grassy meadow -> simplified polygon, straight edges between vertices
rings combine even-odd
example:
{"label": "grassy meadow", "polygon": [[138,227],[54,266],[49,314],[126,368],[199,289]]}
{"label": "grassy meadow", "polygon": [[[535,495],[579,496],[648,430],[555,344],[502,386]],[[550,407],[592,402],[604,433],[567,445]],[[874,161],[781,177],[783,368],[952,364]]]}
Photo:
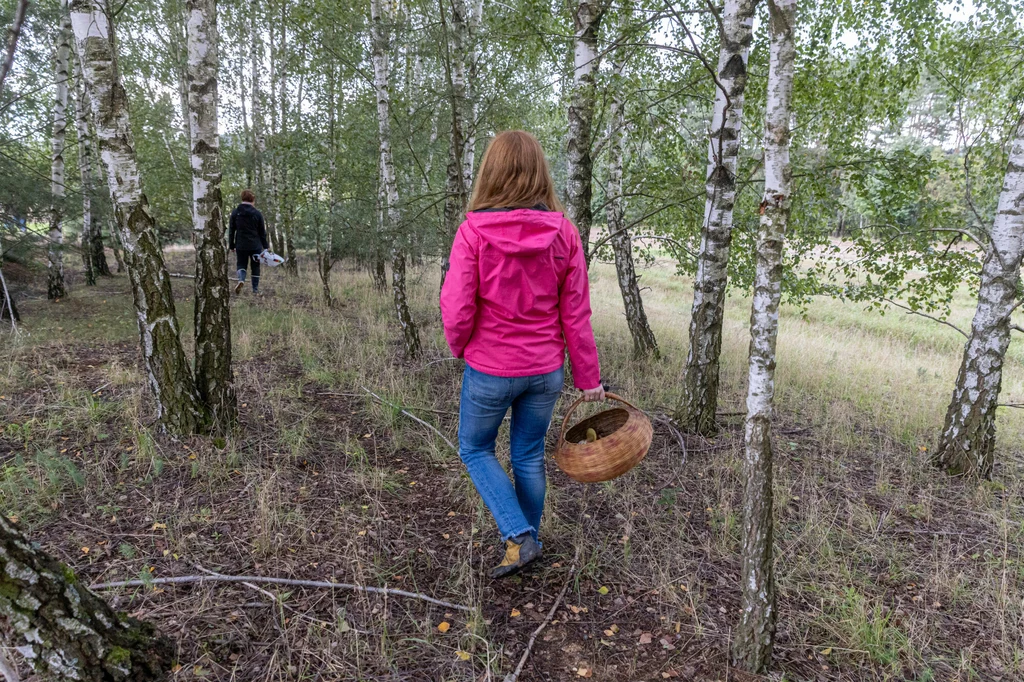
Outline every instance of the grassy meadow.
{"label": "grassy meadow", "polygon": [[[294,281],[279,270],[263,274],[264,297],[235,296],[232,321],[241,428],[229,440],[167,437],[154,428],[139,363],[134,316],[125,276],[107,278],[90,290],[72,273],[72,297],[54,305],[41,298],[22,301],[23,331],[4,338],[0,371],[0,505],[44,547],[91,582],[221,573],[325,580],[407,590],[474,609],[467,612],[418,600],[355,591],[240,584],[152,585],[103,591],[121,609],[156,622],[179,648],[172,680],[501,680],[518,665],[528,641],[567,584],[567,592],[524,665],[520,680],[756,680],[728,667],[728,647],[738,608],[740,477],[749,300],[735,294],[728,303],[723,351],[722,432],[712,440],[686,436],[685,450],[665,422],[656,420],[654,444],[643,464],[616,481],[585,487],[549,466],[549,503],[542,530],[546,555],[537,568],[506,582],[491,582],[485,572],[501,555],[494,527],[457,458],[441,437],[399,411],[404,408],[455,441],[461,364],[448,357],[436,304],[439,268],[430,264],[411,270],[411,300],[424,344],[423,358],[403,359],[389,295],[376,292],[367,274],[341,262],[333,278],[336,307],[325,309],[311,262]],[[1012,680],[1024,678],[1024,573],[1020,462],[1024,417],[1020,410],[1002,408],[995,479],[979,484],[950,479],[928,465],[959,363],[964,338],[951,328],[895,310],[883,315],[836,301],[815,299],[806,310],[783,307],[778,349],[775,491],[779,626],[773,680]],[[645,304],[664,356],[655,362],[635,362],[612,266],[597,263],[591,273],[594,322],[604,374],[617,390],[655,417],[672,413],[685,359],[691,281],[660,265],[644,272]],[[1023,349],[1014,343],[1004,376],[1003,402],[1024,402]],[[175,279],[179,319],[191,344],[191,280]],[[956,300],[952,322],[967,329],[974,304],[966,290]],[[170,270],[191,273],[189,254],[171,254]],[[555,427],[575,392],[568,389],[555,413]]]}

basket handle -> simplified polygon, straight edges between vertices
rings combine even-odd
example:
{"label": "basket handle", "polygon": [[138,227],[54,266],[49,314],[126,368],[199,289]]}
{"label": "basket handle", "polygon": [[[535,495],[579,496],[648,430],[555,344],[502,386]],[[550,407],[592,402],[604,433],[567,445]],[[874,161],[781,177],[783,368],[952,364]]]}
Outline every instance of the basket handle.
{"label": "basket handle", "polygon": [[[581,403],[584,402],[584,397],[580,395],[572,404],[563,417],[560,433],[559,445],[565,440],[565,435],[571,416]],[[605,398],[615,400],[624,404],[628,407],[639,412],[641,411],[626,400],[614,393],[610,392],[605,392]]]}

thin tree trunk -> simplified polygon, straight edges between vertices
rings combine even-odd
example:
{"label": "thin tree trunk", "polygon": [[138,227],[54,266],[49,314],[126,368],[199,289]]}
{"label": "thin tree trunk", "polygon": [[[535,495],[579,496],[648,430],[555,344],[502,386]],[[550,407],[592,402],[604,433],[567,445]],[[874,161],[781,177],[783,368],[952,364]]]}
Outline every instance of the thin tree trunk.
{"label": "thin tree trunk", "polygon": [[163,679],[173,662],[174,646],[151,625],[115,612],[105,601],[86,588],[68,567],[39,550],[4,515],[0,514],[0,621],[0,632],[4,643],[18,648],[40,676],[85,682],[144,681]]}
{"label": "thin tree trunk", "polygon": [[192,142],[191,161],[193,184],[193,222],[196,250],[195,304],[194,308],[196,388],[201,399],[210,411],[213,431],[224,434],[233,428],[237,418],[237,406],[232,384],[229,290],[221,190],[221,165],[218,128],[218,74],[219,54],[216,0],[188,0],[189,19],[187,23],[190,125]]}
{"label": "thin tree trunk", "polygon": [[465,96],[468,107],[463,157],[464,186],[468,197],[473,183],[473,174],[475,163],[475,153],[479,94],[475,88],[479,82],[480,40],[479,34],[482,23],[483,13],[483,0],[470,0],[470,14],[467,38],[473,45],[469,54]]}
{"label": "thin tree trunk", "polygon": [[[8,30],[6,48],[3,60],[0,64],[0,95],[2,95],[5,81],[13,66],[17,44],[20,37],[28,5],[28,0],[20,0],[16,7],[13,22]],[[20,319],[17,309],[2,272],[3,256],[3,249],[2,240],[0,240],[0,319],[9,319],[11,323],[11,329],[16,331],[16,321]]]}
{"label": "thin tree trunk", "polygon": [[578,0],[573,12],[575,34],[574,49],[574,70],[568,117],[567,168],[568,177],[566,210],[568,219],[575,225],[580,234],[588,267],[592,255],[590,251],[590,236],[592,220],[592,128],[596,94],[595,79],[599,65],[599,55],[597,47],[600,23],[605,10],[603,0]]}
{"label": "thin tree trunk", "polygon": [[95,286],[97,271],[93,256],[93,231],[96,226],[93,219],[92,210],[93,176],[92,142],[88,118],[88,104],[86,100],[80,60],[75,60],[75,118],[78,148],[78,160],[82,200],[82,224],[81,249],[86,286]]}
{"label": "thin tree trunk", "polygon": [[949,405],[933,463],[953,475],[990,477],[994,464],[995,420],[1001,386],[1003,364],[1010,339],[1011,314],[1019,303],[1020,268],[1024,251],[1024,117],[1018,121],[994,221],[989,233],[990,242],[982,270],[977,306],[951,401]]}
{"label": "thin tree trunk", "polygon": [[[390,128],[391,108],[388,80],[388,58],[390,46],[390,26],[386,25],[381,10],[381,0],[371,0],[371,42],[378,121],[380,163],[384,198],[385,236],[392,267],[392,288],[397,319],[402,329],[406,354],[411,357],[417,356],[421,350],[418,332],[409,309],[406,290],[406,274],[405,255],[399,234],[400,218],[398,207],[399,200],[392,153]],[[393,21],[389,15],[387,21]]]}
{"label": "thin tree trunk", "polygon": [[125,262],[131,282],[148,382],[153,393],[158,420],[167,428],[178,433],[191,433],[205,424],[206,415],[196,390],[189,365],[182,348],[172,289],[163,260],[154,221],[142,190],[129,121],[127,96],[121,82],[114,50],[114,31],[107,18],[104,0],[71,0],[71,19],[93,110],[101,156],[106,170]]}
{"label": "thin tree trunk", "polygon": [[625,208],[622,193],[623,155],[625,132],[625,96],[622,79],[624,51],[618,48],[613,67],[613,97],[610,109],[609,132],[609,173],[607,189],[609,200],[607,215],[610,240],[614,253],[617,277],[623,301],[627,324],[633,340],[634,356],[639,358],[658,354],[658,346],[645,312],[634,264],[631,239],[624,217]]}
{"label": "thin tree trunk", "polygon": [[449,152],[446,173],[446,191],[444,207],[445,233],[445,243],[442,250],[441,287],[450,268],[449,255],[456,232],[463,219],[468,201],[465,174],[465,130],[467,101],[466,62],[466,43],[468,27],[467,10],[464,0],[439,0],[440,15],[444,24],[446,1],[452,9],[445,67],[448,83],[451,118],[449,134]]}
{"label": "thin tree trunk", "polygon": [[254,179],[258,197],[263,193],[265,182],[263,164],[263,158],[265,149],[264,126],[262,111],[262,94],[260,86],[260,74],[262,67],[262,47],[259,30],[253,30],[250,51],[250,76],[251,82],[250,93],[252,100],[252,122]]}
{"label": "thin tree trunk", "polygon": [[705,217],[702,231],[689,332],[689,347],[684,382],[684,391],[677,419],[689,431],[708,435],[715,431],[719,376],[719,368],[727,277],[727,264],[731,240],[738,154],[740,148],[743,95],[747,78],[746,69],[753,18],[757,0],[726,0],[722,21],[721,42],[714,112],[709,138]]}
{"label": "thin tree trunk", "polygon": [[315,234],[318,271],[321,279],[324,302],[327,307],[333,307],[333,297],[330,286],[330,276],[333,265],[333,243],[334,219],[337,201],[336,189],[337,183],[336,157],[337,153],[336,138],[336,73],[332,63],[327,77],[328,95],[328,138],[327,151],[328,157],[329,207],[326,231],[319,224],[315,225]]}
{"label": "thin tree trunk", "polygon": [[733,661],[736,666],[756,674],[766,673],[771,661],[777,613],[774,573],[771,423],[775,388],[776,347],[783,266],[783,247],[790,209],[791,166],[789,157],[792,84],[796,51],[794,41],[797,1],[793,0],[768,0],[770,20],[770,57],[764,141],[765,186],[758,232],[756,273],[750,325],[751,333],[743,473],[744,479],[740,622],[733,636]]}
{"label": "thin tree trunk", "polygon": [[285,271],[295,277],[298,273],[298,265],[293,243],[294,224],[292,220],[291,199],[289,180],[289,164],[291,155],[289,145],[288,134],[287,33],[287,2],[282,2],[280,30],[281,34],[278,61],[280,120],[279,136],[280,140],[278,160],[279,164],[280,184],[278,234],[283,247],[281,252],[286,256]]}
{"label": "thin tree trunk", "polygon": [[65,168],[64,153],[66,138],[68,89],[70,70],[70,20],[67,15],[66,4],[61,2],[61,24],[57,39],[54,75],[56,86],[56,95],[53,112],[53,124],[51,142],[51,201],[48,237],[48,300],[59,300],[67,296],[64,278],[63,247],[63,220],[65,189]]}

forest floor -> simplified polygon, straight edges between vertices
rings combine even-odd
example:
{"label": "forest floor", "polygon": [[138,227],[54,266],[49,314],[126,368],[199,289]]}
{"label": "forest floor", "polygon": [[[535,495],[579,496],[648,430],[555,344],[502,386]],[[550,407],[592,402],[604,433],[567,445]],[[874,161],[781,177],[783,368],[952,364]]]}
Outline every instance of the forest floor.
{"label": "forest floor", "polygon": [[[0,508],[89,583],[218,573],[333,581],[402,589],[474,608],[470,613],[409,598],[350,591],[212,583],[105,590],[117,607],[155,622],[178,646],[173,680],[500,680],[516,667],[531,636],[567,585],[565,596],[527,661],[520,680],[762,680],[728,668],[728,651],[738,607],[739,481],[748,300],[730,298],[723,355],[723,430],[713,441],[687,436],[684,448],[662,422],[656,422],[653,447],[641,466],[619,479],[600,485],[578,485],[551,465],[542,563],[519,577],[496,583],[485,576],[502,555],[494,527],[453,451],[433,431],[367,395],[370,390],[455,438],[461,362],[449,360],[436,308],[437,268],[414,268],[410,290],[424,345],[422,358],[402,359],[388,295],[375,292],[367,274],[340,264],[334,276],[335,308],[324,308],[314,272],[291,280],[279,269],[264,274],[265,297],[234,296],[232,323],[241,428],[231,439],[169,438],[154,429],[143,382],[127,279],[118,275],[86,289],[73,271],[71,298],[51,304],[22,272],[22,333],[4,338],[0,368]],[[1024,561],[1022,555],[1021,417],[1002,414],[995,480],[976,484],[948,478],[927,465],[963,343],[955,331],[918,318],[870,313],[831,301],[814,301],[805,311],[784,309],[779,348],[779,411],[775,427],[779,621],[772,680],[1011,680],[1024,678]],[[689,282],[658,266],[646,272],[647,306],[665,357],[649,363],[634,362],[612,270],[600,263],[592,271],[595,324],[605,377],[652,415],[671,413],[685,356]],[[1020,348],[1013,348],[1003,387],[1009,403],[1023,393]],[[191,279],[174,280],[186,345],[191,343]],[[188,254],[173,253],[170,270],[191,273]],[[556,410],[555,427],[573,395],[568,390]],[[953,317],[969,316],[970,300],[963,298]]]}

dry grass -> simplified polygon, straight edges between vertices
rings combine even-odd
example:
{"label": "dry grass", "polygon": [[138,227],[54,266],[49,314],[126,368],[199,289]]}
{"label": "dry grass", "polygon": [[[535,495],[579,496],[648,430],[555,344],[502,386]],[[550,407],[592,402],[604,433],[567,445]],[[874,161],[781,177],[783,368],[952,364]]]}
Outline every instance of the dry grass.
{"label": "dry grass", "polygon": [[[224,444],[198,438],[176,441],[150,433],[122,279],[75,295],[80,315],[55,314],[45,301],[24,306],[29,332],[4,350],[8,370],[0,373],[1,505],[24,520],[37,540],[92,580],[195,573],[195,563],[211,569],[397,586],[482,608],[482,617],[468,620],[422,604],[355,594],[275,591],[275,600],[241,586],[184,587],[123,593],[118,605],[155,620],[181,644],[177,679],[499,679],[514,666],[526,640],[557,594],[573,556],[580,565],[565,605],[539,643],[523,680],[568,679],[587,669],[599,680],[736,679],[725,663],[737,602],[740,420],[733,418],[714,442],[690,438],[685,462],[673,437],[659,429],[651,455],[636,471],[611,483],[582,487],[553,472],[543,533],[550,562],[513,582],[493,584],[482,571],[498,557],[493,525],[455,455],[434,434],[388,407],[362,397],[361,384],[406,407],[454,438],[460,364],[448,360],[440,329],[434,268],[415,270],[411,295],[426,349],[421,360],[401,360],[388,296],[378,295],[366,274],[339,266],[334,285],[338,309],[322,308],[315,274],[291,282],[278,272],[264,279],[269,298],[236,300],[232,315],[243,429]],[[978,486],[948,479],[926,464],[959,363],[960,337],[949,328],[898,313],[882,316],[823,299],[804,312],[785,308],[780,334],[776,486],[780,612],[777,670],[786,680],[1011,680],[1024,676],[1019,445],[1023,422],[1017,410],[1000,415],[997,479]],[[591,273],[596,327],[605,375],[648,410],[664,412],[674,404],[684,363],[689,284],[661,267],[645,273],[646,304],[665,357],[648,365],[633,361],[613,272],[601,264]],[[723,357],[723,411],[740,409],[744,385],[749,302],[736,296],[729,301]],[[1022,394],[1021,350],[1013,347],[1004,382],[1006,402]],[[958,321],[970,318],[967,294],[955,302]],[[182,317],[189,319],[187,284],[179,282]]]}

